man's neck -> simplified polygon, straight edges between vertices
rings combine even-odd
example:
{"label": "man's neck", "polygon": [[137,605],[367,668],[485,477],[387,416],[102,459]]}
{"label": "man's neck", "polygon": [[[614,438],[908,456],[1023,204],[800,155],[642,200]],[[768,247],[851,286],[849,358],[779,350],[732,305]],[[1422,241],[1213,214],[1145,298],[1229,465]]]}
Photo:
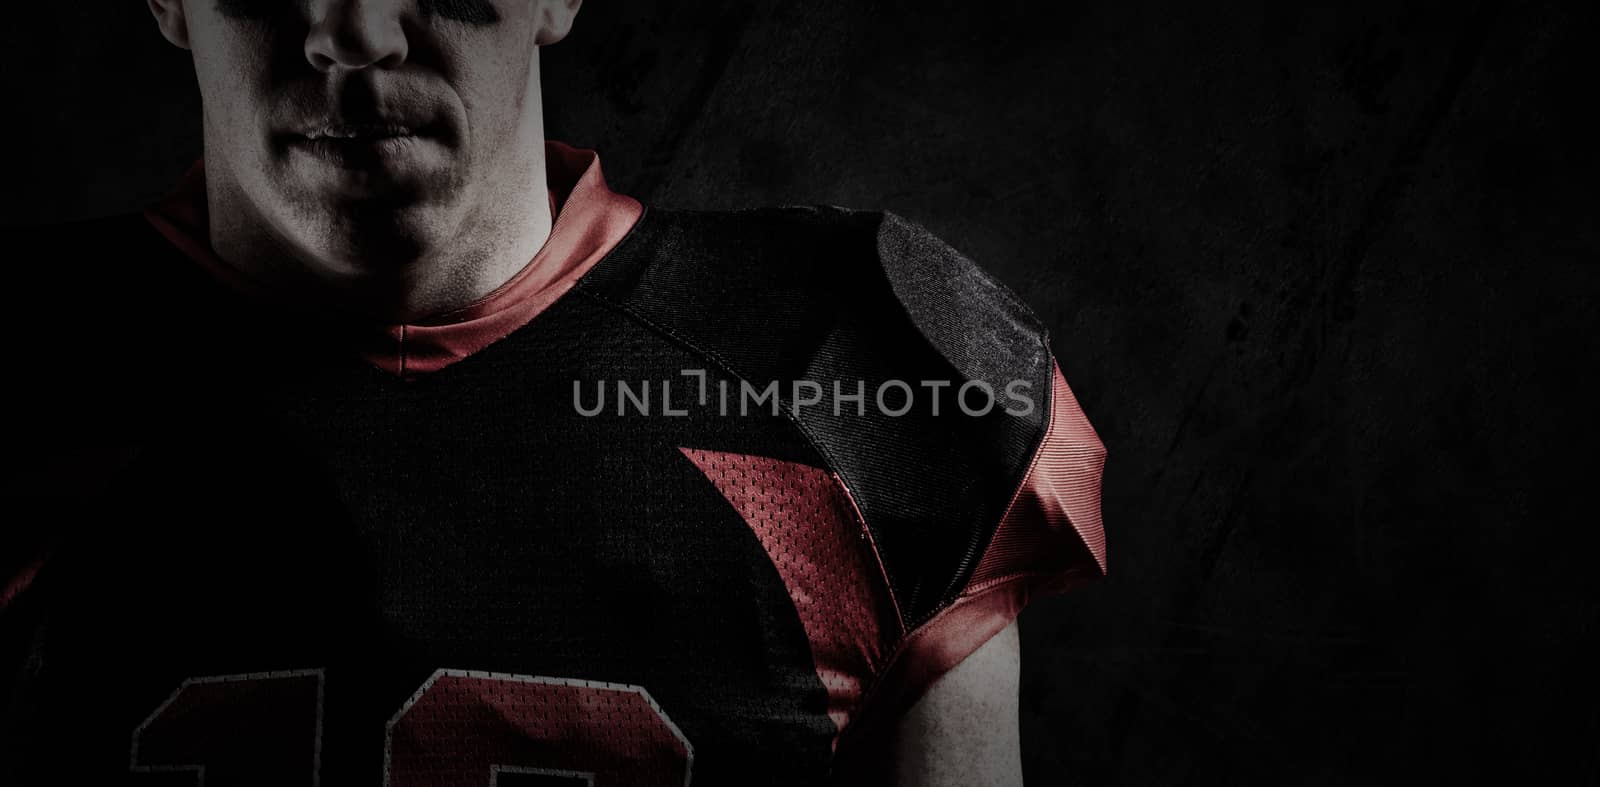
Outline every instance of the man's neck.
{"label": "man's neck", "polygon": [[460,308],[494,291],[524,268],[548,239],[553,223],[542,145],[533,145],[520,166],[501,168],[495,181],[484,183],[465,199],[472,203],[450,216],[430,218],[420,232],[398,233],[361,244],[349,242],[357,233],[371,239],[373,233],[347,232],[314,214],[279,217],[264,214],[225,169],[215,169],[208,159],[207,191],[210,236],[213,248],[223,261],[278,295],[361,318],[390,323],[416,322]]}

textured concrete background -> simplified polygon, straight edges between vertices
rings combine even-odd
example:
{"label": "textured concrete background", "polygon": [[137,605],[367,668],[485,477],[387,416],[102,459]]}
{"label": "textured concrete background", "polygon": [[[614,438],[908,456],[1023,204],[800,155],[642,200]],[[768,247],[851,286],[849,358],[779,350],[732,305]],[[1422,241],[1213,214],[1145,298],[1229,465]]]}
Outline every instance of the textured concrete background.
{"label": "textured concrete background", "polygon": [[[1038,603],[1023,616],[1025,757],[1030,784],[1600,783],[1600,609],[1591,505],[1597,272],[1594,4],[1343,3],[1334,11],[1277,3],[744,1],[590,2],[572,39],[545,53],[552,135],[602,150],[613,184],[652,203],[707,207],[802,201],[890,208],[924,223],[1023,293],[1049,325],[1067,376],[1110,449],[1105,499],[1113,576],[1095,588]],[[161,42],[141,2],[71,2],[8,8],[4,81],[12,185],[3,198],[10,223],[128,210],[163,191],[198,150],[196,98],[184,55]]]}

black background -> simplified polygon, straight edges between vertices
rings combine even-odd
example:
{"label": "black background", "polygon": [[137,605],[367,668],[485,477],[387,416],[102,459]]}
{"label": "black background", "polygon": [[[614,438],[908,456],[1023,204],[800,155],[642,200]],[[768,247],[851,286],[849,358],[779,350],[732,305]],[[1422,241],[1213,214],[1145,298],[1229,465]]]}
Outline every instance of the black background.
{"label": "black background", "polygon": [[[652,203],[693,208],[809,201],[894,210],[926,225],[1021,292],[1049,326],[1067,377],[1110,450],[1104,493],[1112,575],[1094,588],[1037,603],[1024,614],[1024,755],[1029,784],[1600,783],[1600,626],[1591,492],[1596,253],[1595,4],[1351,3],[1316,11],[1285,3],[705,1],[590,0],[571,39],[543,53],[550,136],[601,150],[612,185]],[[6,224],[50,221],[129,210],[164,192],[199,151],[198,100],[186,55],[161,40],[143,2],[15,3],[6,10]],[[7,265],[51,265],[47,250],[12,250]]]}

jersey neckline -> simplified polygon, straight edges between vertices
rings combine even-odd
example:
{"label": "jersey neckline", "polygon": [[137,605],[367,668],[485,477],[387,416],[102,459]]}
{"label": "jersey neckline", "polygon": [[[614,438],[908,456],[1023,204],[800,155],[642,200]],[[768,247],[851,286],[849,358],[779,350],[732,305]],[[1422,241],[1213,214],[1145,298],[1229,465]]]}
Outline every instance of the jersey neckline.
{"label": "jersey neckline", "polygon": [[[631,197],[612,191],[605,181],[597,152],[550,140],[545,142],[545,159],[554,221],[547,241],[523,268],[494,290],[469,304],[413,321],[393,324],[324,314],[353,345],[354,351],[369,363],[404,380],[414,380],[447,367],[478,352],[524,326],[563,296],[584,274],[614,249],[642,215],[643,206]],[[194,161],[170,194],[142,212],[144,217],[163,237],[219,283],[262,305],[304,310],[306,303],[287,303],[281,294],[270,292],[219,257],[210,242],[204,159]]]}

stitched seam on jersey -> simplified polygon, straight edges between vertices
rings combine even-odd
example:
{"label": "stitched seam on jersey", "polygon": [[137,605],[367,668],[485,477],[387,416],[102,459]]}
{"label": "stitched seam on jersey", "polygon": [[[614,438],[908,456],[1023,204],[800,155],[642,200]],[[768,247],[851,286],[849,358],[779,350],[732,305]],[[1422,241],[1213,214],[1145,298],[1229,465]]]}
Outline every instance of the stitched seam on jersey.
{"label": "stitched seam on jersey", "polygon": [[[1045,427],[1042,435],[1032,451],[1032,455],[1007,504],[989,538],[989,543],[985,545],[976,559],[972,569],[975,573],[992,544],[994,538],[1012,512],[1021,496],[1025,486],[1033,474],[1044,453],[1043,449],[1055,432],[1054,413],[1057,405],[1053,383],[1057,368],[1053,355],[1051,355],[1051,366],[1048,376],[1050,391],[1044,416]],[[1021,572],[1015,575],[1007,575],[996,580],[986,581],[976,588],[970,586],[963,588],[952,602],[978,594],[1011,577],[1033,572]]]}
{"label": "stitched seam on jersey", "polygon": [[857,523],[869,546],[873,560],[884,580],[898,627],[895,637],[897,642],[907,632],[905,620],[892,584],[888,580],[888,573],[875,537],[866,525],[864,517],[848,486],[836,471],[830,470],[829,474],[849,505],[853,520]]}
{"label": "stitched seam on jersey", "polygon": [[[1030,458],[1015,481],[1012,495],[1000,517],[988,531],[987,536],[980,536],[980,543],[975,543],[970,555],[966,555],[958,569],[961,574],[965,574],[963,581],[969,581],[991,545],[998,530],[1012,510],[1023,488],[1039,461],[1053,427],[1053,417],[1055,404],[1053,383],[1057,365],[1042,326],[1038,343],[1051,365],[1046,374],[1045,384],[1049,390],[1039,436],[1032,449]],[[949,606],[965,596],[966,591],[964,587],[947,602],[936,604],[931,613],[918,624],[918,628],[938,617]]]}
{"label": "stitched seam on jersey", "polygon": [[[574,290],[582,293],[591,299],[632,319],[708,359],[725,373],[741,382],[750,383],[748,379],[734,370],[731,365],[717,353],[704,349],[686,337],[641,315],[624,305],[602,295],[575,287]],[[837,476],[848,490],[850,483],[839,469],[839,464],[808,429],[793,415],[793,408],[784,406],[783,398],[780,393],[777,397],[784,418],[795,426],[808,443],[829,466],[824,468]],[[900,623],[900,636],[904,636],[906,628],[904,615],[893,592],[893,584],[888,574],[888,566],[879,558],[874,561],[878,566],[884,586],[889,594],[896,618]],[[876,539],[866,524],[863,513],[860,521],[872,544],[875,558],[877,554]],[[852,497],[852,507],[859,511]]]}

